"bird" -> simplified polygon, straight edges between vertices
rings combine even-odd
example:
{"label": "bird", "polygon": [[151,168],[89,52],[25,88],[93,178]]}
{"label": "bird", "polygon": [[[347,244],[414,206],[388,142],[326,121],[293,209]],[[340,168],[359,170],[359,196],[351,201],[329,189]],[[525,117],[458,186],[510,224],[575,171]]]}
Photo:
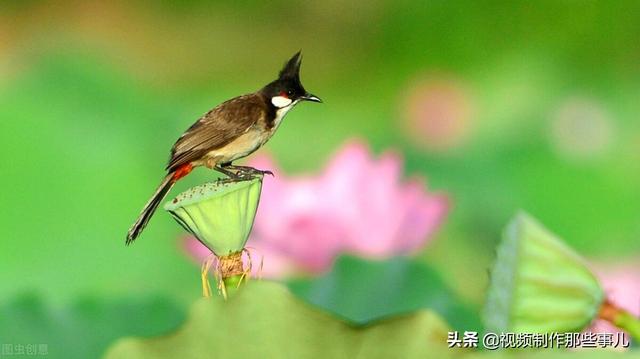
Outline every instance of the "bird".
{"label": "bird", "polygon": [[281,124],[286,114],[297,104],[304,101],[322,103],[320,98],[306,91],[300,80],[300,69],[302,58],[301,51],[297,51],[284,65],[279,73],[278,78],[255,92],[235,97],[220,104],[204,114],[180,136],[171,149],[165,176],[156,190],[143,208],[137,219],[127,232],[126,246],[137,239],[162,201],[177,182],[186,176],[196,167],[203,166],[233,178],[252,172],[271,173],[244,166],[233,166],[233,161],[250,155],[267,142],[274,134]]}

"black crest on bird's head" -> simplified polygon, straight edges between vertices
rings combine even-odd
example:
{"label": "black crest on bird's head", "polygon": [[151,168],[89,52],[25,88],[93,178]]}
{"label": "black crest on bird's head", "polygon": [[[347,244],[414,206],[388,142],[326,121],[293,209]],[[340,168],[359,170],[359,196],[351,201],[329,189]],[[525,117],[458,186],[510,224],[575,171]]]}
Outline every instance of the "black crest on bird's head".
{"label": "black crest on bird's head", "polygon": [[298,51],[292,58],[287,61],[282,69],[279,74],[279,80],[293,80],[299,82],[300,80],[299,74],[300,70],[301,62],[302,60],[301,51]]}
{"label": "black crest on bird's head", "polygon": [[[300,69],[302,57],[299,50],[295,55],[286,62],[279,74],[278,78],[261,89],[261,93],[267,97],[275,107],[289,106],[290,102],[294,104],[299,101],[323,102],[318,97],[307,92],[302,85],[300,78]],[[292,101],[280,100],[276,99],[277,106],[273,101],[275,97],[280,98],[284,98]]]}

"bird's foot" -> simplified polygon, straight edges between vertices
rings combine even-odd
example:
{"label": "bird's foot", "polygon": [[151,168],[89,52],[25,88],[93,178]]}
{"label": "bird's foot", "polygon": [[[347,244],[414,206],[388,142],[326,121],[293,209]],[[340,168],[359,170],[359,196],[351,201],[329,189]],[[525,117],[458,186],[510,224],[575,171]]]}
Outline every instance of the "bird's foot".
{"label": "bird's foot", "polygon": [[236,180],[240,179],[241,176],[236,172],[233,172],[235,171],[229,169],[228,167],[215,166],[211,169],[213,169],[217,171],[234,180]]}
{"label": "bird's foot", "polygon": [[269,175],[274,176],[272,171],[266,170],[260,170],[252,167],[246,166],[241,166],[229,165],[231,166],[226,166],[225,169],[230,169],[236,171],[235,174],[240,177],[244,177],[256,175]]}

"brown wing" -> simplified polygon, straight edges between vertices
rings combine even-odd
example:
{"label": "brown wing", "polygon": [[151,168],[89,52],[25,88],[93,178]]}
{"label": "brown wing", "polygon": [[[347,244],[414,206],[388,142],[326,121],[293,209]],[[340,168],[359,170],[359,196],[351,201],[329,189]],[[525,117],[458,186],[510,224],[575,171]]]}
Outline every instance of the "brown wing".
{"label": "brown wing", "polygon": [[173,171],[183,165],[202,158],[208,152],[223,147],[231,142],[254,125],[258,119],[265,115],[266,107],[262,96],[258,94],[249,94],[229,100],[219,105],[205,114],[186,131],[177,141],[172,148],[169,163],[166,167],[168,171]]}

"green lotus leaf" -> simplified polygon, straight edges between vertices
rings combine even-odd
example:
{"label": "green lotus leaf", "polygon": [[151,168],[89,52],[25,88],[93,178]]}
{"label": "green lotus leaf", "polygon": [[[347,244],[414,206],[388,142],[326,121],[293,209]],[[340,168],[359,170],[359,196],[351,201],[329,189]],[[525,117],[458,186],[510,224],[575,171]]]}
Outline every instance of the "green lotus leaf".
{"label": "green lotus leaf", "polygon": [[[53,303],[50,298],[31,293],[25,293],[20,296],[5,298],[5,303],[0,304],[0,358],[86,359],[100,357],[113,341],[124,336],[158,336],[174,330],[185,320],[186,312],[182,305],[167,297],[154,295],[146,295],[142,297],[128,295],[115,297],[84,295],[62,305]],[[22,346],[25,351],[22,355],[18,353],[17,346]]]}
{"label": "green lotus leaf", "polygon": [[254,222],[260,196],[262,184],[262,175],[236,180],[220,180],[194,187],[180,194],[173,200],[165,204],[164,209],[171,213],[178,223],[218,256],[223,256],[240,251],[244,248]]}
{"label": "green lotus leaf", "polygon": [[604,300],[604,291],[596,278],[586,265],[584,260],[560,239],[546,229],[534,219],[525,213],[520,213],[510,223],[504,232],[502,241],[497,250],[497,260],[492,270],[489,290],[484,312],[484,319],[487,330],[495,332],[529,332],[533,333],[554,332],[572,332],[582,330],[595,319]]}
{"label": "green lotus leaf", "polygon": [[399,358],[451,358],[465,351],[447,349],[448,326],[433,312],[422,310],[404,316],[392,318],[365,326],[354,326],[309,305],[296,298],[280,283],[255,281],[248,283],[244,289],[225,301],[218,297],[200,300],[192,306],[188,322],[181,329],[170,335],[147,339],[137,338],[125,338],[116,342],[105,355],[106,359],[177,358]]}
{"label": "green lotus leaf", "polygon": [[320,277],[291,280],[288,285],[294,294],[315,305],[357,324],[365,324],[385,317],[412,312],[419,309],[429,309],[441,315],[454,329],[462,331],[469,330],[479,331],[481,325],[478,313],[458,297],[436,270],[427,264],[403,257],[396,257],[384,260],[372,260],[343,255],[336,260],[331,271]]}

